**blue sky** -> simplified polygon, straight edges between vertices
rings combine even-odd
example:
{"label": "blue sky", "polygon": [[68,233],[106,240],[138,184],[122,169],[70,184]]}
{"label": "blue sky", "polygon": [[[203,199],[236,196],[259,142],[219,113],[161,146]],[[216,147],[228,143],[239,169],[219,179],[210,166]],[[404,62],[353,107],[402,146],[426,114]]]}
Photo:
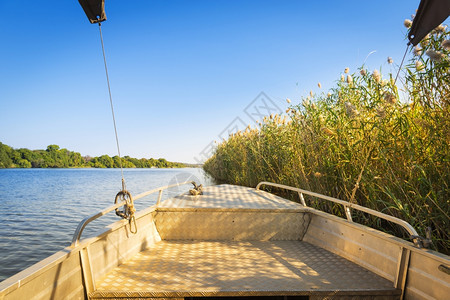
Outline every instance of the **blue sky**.
{"label": "blue sky", "polygon": [[[249,106],[258,104],[260,92],[264,92],[272,106],[284,111],[287,107],[286,97],[296,103],[311,90],[317,92],[329,90],[347,66],[353,72],[363,64],[368,54],[376,51],[367,58],[366,65],[370,70],[381,67],[384,74],[395,71],[406,48],[406,29],[402,23],[418,8],[419,0],[373,1],[262,1],[215,1],[110,1],[106,0],[106,12],[108,19],[102,26],[122,156],[163,158],[173,161],[195,162],[204,158],[212,141],[219,140],[221,133],[255,122],[246,112]],[[45,149],[50,143],[91,156],[117,154],[97,25],[90,24],[77,1],[0,0],[0,142],[16,148]],[[394,58],[394,66],[387,65],[387,56]],[[321,91],[317,86],[318,81],[323,85]]]}

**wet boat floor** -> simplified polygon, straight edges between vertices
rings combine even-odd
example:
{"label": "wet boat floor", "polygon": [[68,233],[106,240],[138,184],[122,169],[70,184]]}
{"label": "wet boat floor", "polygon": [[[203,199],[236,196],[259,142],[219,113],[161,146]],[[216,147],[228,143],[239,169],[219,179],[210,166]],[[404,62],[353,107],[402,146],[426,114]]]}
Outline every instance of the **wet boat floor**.
{"label": "wet boat floor", "polygon": [[397,299],[400,291],[393,288],[393,283],[341,257],[323,249],[302,241],[198,241],[170,240],[157,243],[148,249],[139,253],[122,265],[114,269],[96,282],[96,290],[90,294],[90,299],[164,297],[191,297],[280,296],[311,295],[356,296],[360,295],[373,296],[369,299]]}

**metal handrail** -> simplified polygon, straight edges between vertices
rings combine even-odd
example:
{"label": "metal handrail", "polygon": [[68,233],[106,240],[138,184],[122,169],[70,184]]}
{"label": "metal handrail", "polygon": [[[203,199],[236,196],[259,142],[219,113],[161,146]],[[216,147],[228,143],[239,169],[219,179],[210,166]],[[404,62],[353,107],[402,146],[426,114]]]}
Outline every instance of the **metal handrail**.
{"label": "metal handrail", "polygon": [[257,185],[256,190],[259,190],[262,185],[277,187],[283,189],[290,190],[298,193],[301,200],[302,206],[308,207],[302,195],[305,194],[321,199],[327,200],[341,205],[344,207],[348,222],[353,222],[350,209],[355,209],[372,215],[378,217],[396,224],[402,227],[409,233],[411,237],[414,237],[414,242],[416,245],[419,241],[415,238],[419,236],[416,230],[407,222],[398,218],[370,209],[369,208],[335,198],[324,195],[301,189],[285,185],[268,182],[261,182]]}
{"label": "metal handrail", "polygon": [[[97,213],[87,217],[82,220],[78,225],[74,233],[72,241],[71,247],[76,247],[78,244],[82,233],[85,228],[89,223],[110,212],[128,203],[125,200],[121,202],[111,206]],[[192,184],[196,185],[194,181],[187,181],[185,182],[179,183],[165,186],[150,190],[137,195],[133,200],[134,201],[142,198],[151,194],[159,191],[159,193],[156,205],[157,206],[160,204],[163,190],[165,190],[177,186],[188,184]]]}

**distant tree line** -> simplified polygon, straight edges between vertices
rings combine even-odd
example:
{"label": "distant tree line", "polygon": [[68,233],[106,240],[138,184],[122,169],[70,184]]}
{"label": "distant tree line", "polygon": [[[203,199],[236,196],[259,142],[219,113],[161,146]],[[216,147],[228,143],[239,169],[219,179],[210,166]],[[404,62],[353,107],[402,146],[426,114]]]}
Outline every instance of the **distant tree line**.
{"label": "distant tree line", "polygon": [[[0,142],[0,168],[73,168],[82,167],[105,168],[120,168],[120,160],[118,156],[111,157],[107,155],[103,155],[98,157],[82,156],[77,152],[70,151],[64,148],[62,149],[57,145],[49,145],[46,150],[30,150],[25,148],[15,149]],[[163,158],[155,159],[151,158],[149,159],[143,158],[139,159],[126,156],[121,159],[123,168],[174,168],[185,167],[184,163],[170,162]]]}

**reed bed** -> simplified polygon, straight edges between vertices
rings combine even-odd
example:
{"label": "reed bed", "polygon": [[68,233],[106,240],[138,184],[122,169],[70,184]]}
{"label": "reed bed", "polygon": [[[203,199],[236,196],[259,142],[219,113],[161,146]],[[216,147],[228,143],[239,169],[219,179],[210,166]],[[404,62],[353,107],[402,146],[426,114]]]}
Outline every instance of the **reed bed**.
{"label": "reed bed", "polygon": [[[450,98],[450,34],[446,27],[441,25],[423,40],[418,47],[412,49],[398,82],[394,84],[395,74],[382,75],[382,70],[368,70],[363,66],[352,74],[347,67],[333,88],[328,91],[309,95],[301,99],[295,104],[288,99],[290,106],[285,114],[268,116],[254,128],[248,127],[245,131],[234,134],[218,145],[213,156],[205,162],[204,169],[218,181],[253,187],[264,180],[298,187],[353,202],[406,220],[416,228],[421,236],[425,236],[427,227],[431,228],[433,249],[449,254],[450,250],[449,234],[450,120],[449,110]],[[364,214],[356,214],[357,221],[406,238],[405,232],[391,224],[381,222]],[[312,201],[312,205],[342,215],[338,207]],[[388,57],[388,63],[393,64],[392,59]]]}

